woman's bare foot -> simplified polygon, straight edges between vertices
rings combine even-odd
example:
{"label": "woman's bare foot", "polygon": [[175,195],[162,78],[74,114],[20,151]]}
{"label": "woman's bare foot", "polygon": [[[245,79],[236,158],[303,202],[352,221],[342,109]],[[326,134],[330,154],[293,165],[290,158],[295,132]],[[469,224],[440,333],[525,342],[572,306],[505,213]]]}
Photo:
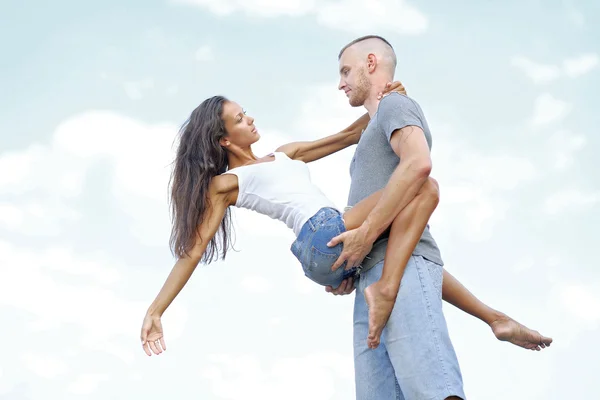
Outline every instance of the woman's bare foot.
{"label": "woman's bare foot", "polygon": [[380,343],[380,336],[390,316],[394,306],[397,294],[397,290],[390,289],[386,287],[379,281],[367,287],[364,292],[365,298],[368,306],[369,318],[369,332],[367,341],[369,348],[373,349],[377,348]]}
{"label": "woman's bare foot", "polygon": [[528,349],[538,351],[544,348],[549,347],[553,340],[553,339],[542,335],[538,332],[530,329],[519,323],[506,315],[502,315],[501,317],[489,324],[498,340],[506,341],[518,346]]}

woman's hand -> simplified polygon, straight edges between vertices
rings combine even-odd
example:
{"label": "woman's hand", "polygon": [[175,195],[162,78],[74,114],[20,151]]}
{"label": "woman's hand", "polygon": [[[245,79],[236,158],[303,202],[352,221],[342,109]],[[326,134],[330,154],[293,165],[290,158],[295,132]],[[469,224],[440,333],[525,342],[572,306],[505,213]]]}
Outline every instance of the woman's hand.
{"label": "woman's hand", "polygon": [[157,355],[163,352],[166,348],[161,321],[160,317],[155,316],[147,313],[144,319],[141,331],[141,339],[144,352],[149,356],[151,356],[152,352]]}
{"label": "woman's hand", "polygon": [[406,91],[402,83],[398,81],[393,81],[395,82],[388,82],[383,92],[378,93],[378,100],[379,100],[393,92],[397,92],[401,94],[406,95]]}

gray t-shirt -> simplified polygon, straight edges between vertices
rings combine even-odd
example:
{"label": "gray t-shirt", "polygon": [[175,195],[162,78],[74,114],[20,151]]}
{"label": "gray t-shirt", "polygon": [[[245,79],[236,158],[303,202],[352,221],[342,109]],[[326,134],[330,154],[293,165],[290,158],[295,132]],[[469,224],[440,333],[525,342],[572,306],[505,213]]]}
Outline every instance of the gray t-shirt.
{"label": "gray t-shirt", "polygon": [[[347,205],[352,206],[377,191],[385,187],[400,161],[390,144],[391,135],[395,130],[410,126],[420,127],[423,131],[430,149],[432,144],[431,134],[424,115],[419,105],[409,97],[396,93],[392,93],[381,100],[377,110],[361,137],[350,166],[351,184]],[[428,224],[413,253],[440,265],[443,265],[439,249],[429,230]],[[387,245],[387,239],[380,243],[376,243],[371,254],[371,264],[381,261],[383,257],[381,247]]]}

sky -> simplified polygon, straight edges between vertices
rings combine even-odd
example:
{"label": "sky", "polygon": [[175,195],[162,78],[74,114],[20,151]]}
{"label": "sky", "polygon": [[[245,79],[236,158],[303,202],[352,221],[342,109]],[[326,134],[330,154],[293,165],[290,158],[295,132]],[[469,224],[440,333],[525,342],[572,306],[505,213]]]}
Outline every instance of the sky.
{"label": "sky", "polygon": [[[352,347],[352,296],[334,297],[307,279],[289,249],[294,234],[281,223],[245,210],[235,210],[235,249],[224,261],[198,268],[189,283],[163,317],[167,352],[148,358],[141,349],[139,331],[146,310],[175,262],[169,250],[168,180],[177,130],[196,106],[206,98],[220,93],[241,104],[255,120],[262,137],[255,150],[262,155],[289,141],[314,139],[339,131],[366,111],[350,107],[337,86],[337,53],[349,41],[365,34],[381,34],[393,44],[399,58],[396,76],[424,109],[433,134],[433,176],[440,182],[441,202],[431,220],[431,231],[440,247],[446,268],[485,302],[555,339],[552,347],[541,352],[530,352],[496,340],[488,326],[446,304],[443,308],[462,370],[466,394],[473,399],[587,399],[597,392],[598,338],[600,334],[600,274],[595,257],[600,242],[592,227],[600,224],[600,188],[597,134],[600,72],[598,3],[590,1],[510,0],[496,4],[461,1],[331,0],[276,0],[6,1],[1,3],[0,46],[0,310],[4,328],[0,330],[0,400],[165,398],[334,400],[354,398]],[[340,207],[345,206],[350,181],[348,169],[352,148],[310,165],[314,182]]]}

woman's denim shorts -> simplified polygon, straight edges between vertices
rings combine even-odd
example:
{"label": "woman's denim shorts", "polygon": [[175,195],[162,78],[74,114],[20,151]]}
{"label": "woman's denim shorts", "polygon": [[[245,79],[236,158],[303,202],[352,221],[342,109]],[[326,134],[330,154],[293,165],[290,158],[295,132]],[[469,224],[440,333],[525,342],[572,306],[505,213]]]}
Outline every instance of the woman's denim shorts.
{"label": "woman's denim shorts", "polygon": [[344,279],[355,276],[358,268],[353,268],[345,271],[346,262],[335,271],[330,269],[342,253],[343,243],[328,248],[327,243],[335,237],[346,231],[345,225],[340,211],[327,207],[321,209],[304,224],[297,238],[291,246],[291,251],[300,262],[305,274],[308,278],[321,285],[337,288]]}

